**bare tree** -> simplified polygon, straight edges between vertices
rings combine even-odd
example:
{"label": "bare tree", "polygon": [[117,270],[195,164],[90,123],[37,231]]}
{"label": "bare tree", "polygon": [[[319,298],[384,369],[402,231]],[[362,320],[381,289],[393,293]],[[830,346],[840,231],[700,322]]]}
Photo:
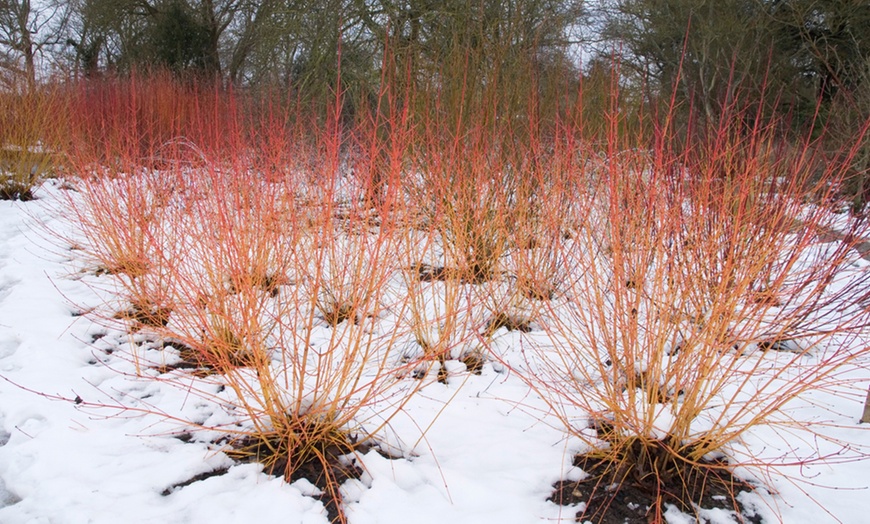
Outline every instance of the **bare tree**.
{"label": "bare tree", "polygon": [[29,0],[0,0],[0,67],[5,71],[7,84],[16,82],[18,78],[24,77],[28,89],[33,89],[37,80],[40,56],[50,47],[63,43],[69,15],[68,3],[58,0],[53,0],[35,5]]}

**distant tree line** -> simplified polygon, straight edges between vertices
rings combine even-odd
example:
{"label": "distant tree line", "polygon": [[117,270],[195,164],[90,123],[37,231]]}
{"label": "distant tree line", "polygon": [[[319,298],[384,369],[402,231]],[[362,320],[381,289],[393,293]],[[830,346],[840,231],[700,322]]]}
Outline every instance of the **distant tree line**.
{"label": "distant tree line", "polygon": [[70,0],[45,0],[37,4],[28,0],[0,0],[0,63],[6,83],[59,71],[78,77],[121,74],[145,68],[158,67],[186,75],[212,79],[237,86],[292,85],[303,91],[316,92],[336,81],[340,55],[342,83],[356,89],[371,88],[381,80],[386,48],[392,53],[391,62],[413,70],[411,81],[437,75],[444,62],[459,51],[474,57],[475,67],[485,67],[486,60],[504,63],[535,52],[548,59],[568,53],[576,41],[571,38],[571,28],[582,20],[583,10],[579,0],[400,0]]}
{"label": "distant tree line", "polygon": [[406,87],[437,82],[444,85],[465,74],[464,90],[488,84],[508,94],[534,77],[534,86],[568,89],[563,77],[615,71],[645,99],[668,99],[671,95],[703,119],[714,120],[735,100],[755,102],[790,111],[795,121],[804,122],[848,109],[848,117],[856,121],[870,109],[870,2],[863,0],[450,0],[43,0],[0,0],[0,79],[6,86],[35,85],[40,78],[59,73],[81,79],[156,67],[236,86],[293,86],[298,92],[320,97],[340,82],[348,94],[362,99],[374,93],[384,78]]}
{"label": "distant tree line", "polygon": [[608,10],[603,32],[612,45],[611,50],[621,56],[626,69],[652,83],[663,93],[676,93],[680,99],[694,102],[707,119],[714,119],[734,98],[788,101],[796,111],[813,112],[819,103],[826,107],[840,95],[853,94],[870,89],[867,79],[870,74],[870,3],[863,0],[617,0]]}

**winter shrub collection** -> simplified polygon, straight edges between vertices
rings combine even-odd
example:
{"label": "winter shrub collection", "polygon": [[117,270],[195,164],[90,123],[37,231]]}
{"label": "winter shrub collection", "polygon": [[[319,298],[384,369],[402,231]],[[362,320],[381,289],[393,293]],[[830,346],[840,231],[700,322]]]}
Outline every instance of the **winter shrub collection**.
{"label": "winter shrub collection", "polygon": [[[341,90],[324,117],[282,93],[250,94],[157,74],[63,85],[23,105],[42,130],[16,140],[0,157],[8,178],[1,195],[24,200],[45,175],[63,179],[65,212],[78,231],[72,238],[62,238],[104,283],[114,297],[89,315],[163,344],[159,361],[131,352],[138,374],[210,398],[217,383],[237,420],[232,427],[187,420],[191,432],[207,434],[234,459],[262,462],[267,471],[290,480],[306,477],[321,489],[330,518],[345,522],[340,485],[366,466],[354,454],[377,447],[392,420],[415,395],[488,366],[520,377],[550,408],[539,416],[582,443],[575,462],[588,475],[554,494],[554,501],[577,502],[584,519],[604,521],[624,487],[646,492],[648,522],[660,522],[668,504],[692,515],[714,494],[739,513],[738,493],[752,485],[732,475],[740,465],[766,471],[770,464],[741,445],[742,437],[765,425],[786,431],[804,425],[789,403],[813,391],[840,391],[849,385],[844,370],[867,361],[869,269],[860,246],[870,234],[864,213],[845,211],[852,149],[831,156],[820,146],[824,130],[809,130],[799,139],[783,140],[781,121],[765,122],[760,109],[727,106],[717,124],[699,128],[621,111],[617,103],[586,133],[583,90],[569,95],[559,115],[542,120],[532,97],[521,115],[493,112],[486,99],[458,107],[436,88],[411,98],[382,89],[374,112],[346,114]],[[505,332],[519,332],[522,348],[506,348],[498,340]]]}

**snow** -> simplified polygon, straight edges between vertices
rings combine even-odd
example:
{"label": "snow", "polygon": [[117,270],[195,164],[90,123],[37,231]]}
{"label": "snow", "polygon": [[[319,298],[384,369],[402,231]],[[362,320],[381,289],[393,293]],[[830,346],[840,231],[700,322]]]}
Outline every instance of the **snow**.
{"label": "snow", "polygon": [[[77,314],[106,301],[107,287],[97,276],[82,274],[82,260],[58,238],[75,234],[63,215],[64,198],[59,184],[47,183],[37,192],[38,200],[26,203],[0,202],[0,520],[4,524],[156,522],[169,523],[328,522],[322,503],[309,496],[317,489],[304,479],[291,484],[263,473],[260,465],[234,463],[202,432],[186,443],[176,437],[186,430],[185,419],[216,427],[233,421],[220,405],[225,392],[207,380],[172,380],[136,375],[136,359],[168,358],[141,339]],[[497,361],[485,364],[480,375],[469,374],[457,362],[449,362],[447,382],[427,381],[388,424],[383,447],[399,456],[390,459],[371,449],[359,458],[365,474],[342,485],[348,519],[353,524],[449,523],[453,524],[571,522],[577,508],[559,507],[547,500],[554,482],[583,475],[572,464],[572,455],[584,449],[580,441],[569,437],[552,416],[546,402],[513,369]],[[844,394],[813,394],[790,407],[789,415],[808,423],[827,422],[824,442],[795,426],[786,434],[764,426],[747,433],[725,453],[768,457],[771,462],[789,464],[793,457],[819,452],[830,456],[826,463],[786,465],[766,477],[774,492],[742,493],[740,498],[770,523],[866,522],[865,509],[870,481],[862,455],[870,446],[870,434],[857,422],[870,373],[857,365],[844,372]],[[493,350],[505,360],[521,350],[528,337],[541,337],[540,333],[497,332]],[[195,475],[228,467],[227,473],[175,488]],[[732,522],[722,510],[706,510],[702,515],[711,522]],[[746,477],[766,478],[765,469],[748,467],[737,472]],[[671,506],[666,515],[669,522],[693,522]],[[667,412],[660,414],[663,432],[670,426]]]}

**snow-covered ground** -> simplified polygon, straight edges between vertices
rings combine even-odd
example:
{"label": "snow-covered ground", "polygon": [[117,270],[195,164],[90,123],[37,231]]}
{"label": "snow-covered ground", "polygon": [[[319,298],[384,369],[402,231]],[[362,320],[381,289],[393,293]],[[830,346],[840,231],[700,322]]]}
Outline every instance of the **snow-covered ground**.
{"label": "snow-covered ground", "polygon": [[[141,340],[81,316],[82,309],[103,301],[92,277],[84,278],[76,253],[47,231],[68,231],[56,184],[38,190],[38,200],[26,203],[0,203],[0,524],[154,523],[327,523],[323,504],[309,496],[315,487],[303,480],[289,484],[263,473],[260,465],[235,463],[206,439],[180,440],[184,425],[147,412],[162,411],[195,420],[217,415],[219,408],[176,384],[136,377],[129,355]],[[572,521],[576,511],[547,501],[555,481],[579,476],[571,466],[572,456],[583,449],[547,415],[546,405],[519,377],[497,365],[486,364],[480,375],[456,374],[443,383],[432,381],[416,394],[391,424],[390,432],[403,449],[404,457],[389,459],[371,450],[361,457],[365,473],[342,487],[350,523],[406,524],[411,523],[498,524]],[[866,504],[870,483],[867,461],[855,460],[870,443],[870,433],[857,423],[862,407],[860,397],[817,394],[794,409],[808,420],[829,420],[840,426],[821,429],[835,441],[824,442],[798,431],[780,436],[765,428],[750,433],[741,445],[774,462],[814,452],[831,453],[828,464],[784,467],[768,479],[777,494],[744,494],[744,503],[762,515],[765,522],[810,523],[834,522],[867,523]],[[175,487],[198,474],[227,467],[226,473],[181,487]],[[852,372],[857,389],[866,388],[870,372],[857,368]],[[521,344],[521,334],[507,333],[500,345]],[[712,522],[731,522],[729,516],[711,511]],[[670,513],[674,522],[689,522],[687,515]]]}

